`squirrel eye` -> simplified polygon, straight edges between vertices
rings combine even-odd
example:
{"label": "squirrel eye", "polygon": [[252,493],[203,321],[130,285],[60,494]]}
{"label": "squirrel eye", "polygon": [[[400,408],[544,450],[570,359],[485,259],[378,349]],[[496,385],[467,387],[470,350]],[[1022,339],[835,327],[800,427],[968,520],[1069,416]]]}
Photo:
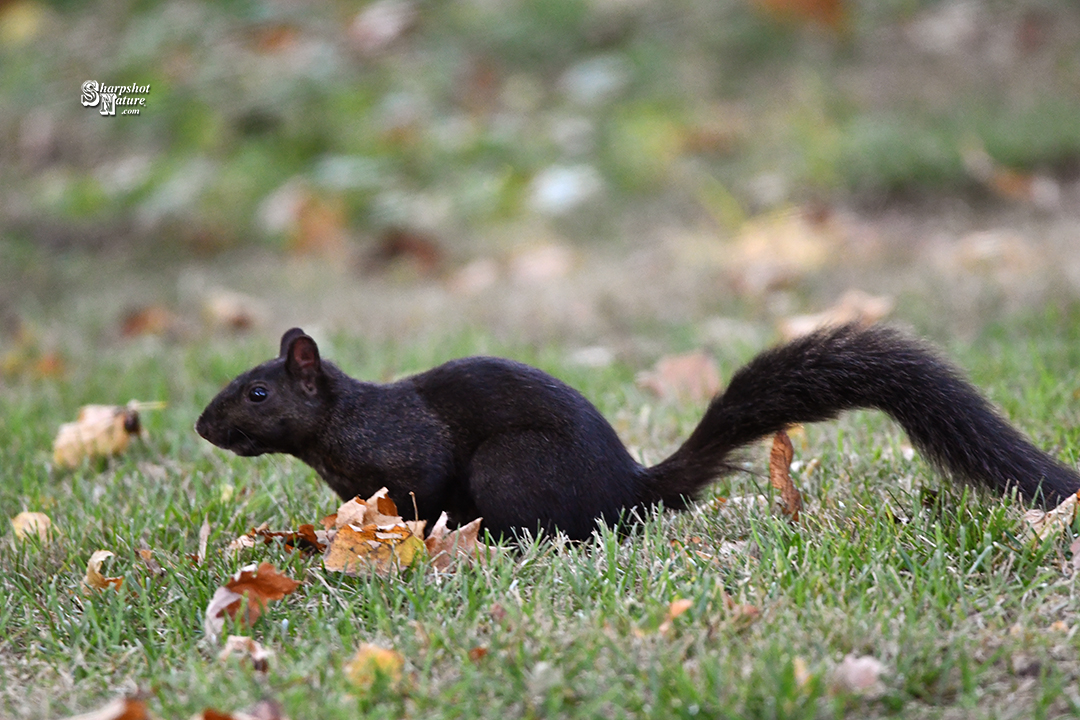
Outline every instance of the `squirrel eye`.
{"label": "squirrel eye", "polygon": [[248,399],[254,402],[261,402],[268,398],[268,390],[263,386],[257,385],[248,390]]}

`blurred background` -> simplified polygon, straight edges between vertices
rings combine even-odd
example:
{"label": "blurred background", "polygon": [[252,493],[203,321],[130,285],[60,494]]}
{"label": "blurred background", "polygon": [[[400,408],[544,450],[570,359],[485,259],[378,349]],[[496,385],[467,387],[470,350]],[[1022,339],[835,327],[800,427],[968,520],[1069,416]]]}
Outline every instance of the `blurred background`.
{"label": "blurred background", "polygon": [[[0,336],[6,372],[46,373],[77,345],[143,336],[190,340],[256,328],[272,336],[291,324],[397,342],[476,329],[510,341],[583,345],[582,363],[643,345],[656,327],[694,328],[684,344],[743,342],[759,345],[830,312],[832,317],[897,317],[939,336],[971,335],[991,319],[1074,305],[1080,292],[1080,6],[1070,0],[389,0],[75,1],[5,0],[0,5]],[[149,87],[109,116],[80,102],[84,81]]]}

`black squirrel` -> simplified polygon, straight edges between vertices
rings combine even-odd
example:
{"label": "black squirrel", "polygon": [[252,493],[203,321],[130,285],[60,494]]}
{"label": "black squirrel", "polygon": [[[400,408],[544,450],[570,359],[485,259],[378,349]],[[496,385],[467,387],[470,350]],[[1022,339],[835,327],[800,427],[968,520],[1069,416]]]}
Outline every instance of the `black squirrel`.
{"label": "black squirrel", "polygon": [[522,363],[490,357],[465,357],[386,385],[357,381],[320,356],[315,341],[296,327],[282,336],[279,356],[238,376],[211,401],[196,423],[196,431],[211,443],[245,457],[274,452],[293,454],[315,469],[342,499],[371,495],[384,485],[405,516],[412,507],[430,526],[444,510],[457,525],[482,516],[485,527],[497,536],[522,530],[561,531],[574,540],[588,538],[599,520],[615,524],[632,509],[662,504],[683,510],[699,491],[732,469],[731,451],[793,424],[828,420],[849,409],[872,408],[884,411],[901,425],[921,452],[948,474],[1004,492],[1015,486],[1026,499],[1055,504],[1080,489],[1080,475],[1036,448],[1001,416],[957,370],[920,342],[890,328],[845,326],[822,330],[759,354],[734,374],[727,389],[713,399],[696,429],[674,454],[653,467],[643,467],[632,458],[609,423],[584,396],[556,378]]}

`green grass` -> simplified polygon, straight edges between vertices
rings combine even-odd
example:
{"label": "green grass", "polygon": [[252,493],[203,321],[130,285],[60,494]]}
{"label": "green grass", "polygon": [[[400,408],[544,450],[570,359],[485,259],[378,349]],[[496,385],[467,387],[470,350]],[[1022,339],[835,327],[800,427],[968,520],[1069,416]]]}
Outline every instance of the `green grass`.
{"label": "green grass", "polygon": [[[1080,710],[1075,583],[1060,571],[1071,537],[1036,546],[1026,541],[1017,502],[944,483],[919,459],[904,460],[899,430],[879,415],[859,412],[796,437],[796,460],[821,462],[811,473],[794,473],[809,505],[799,526],[770,511],[701,510],[653,515],[627,538],[601,529],[593,541],[573,546],[555,539],[437,578],[414,569],[388,579],[330,574],[319,563],[268,544],[231,558],[222,551],[230,539],[265,521],[277,529],[318,520],[338,503],[308,467],[289,457],[235,458],[209,446],[190,429],[200,409],[226,379],[272,353],[271,340],[258,338],[172,346],[150,341],[86,344],[88,360],[58,380],[8,379],[0,388],[0,515],[32,509],[50,514],[57,532],[53,542],[17,541],[5,526],[0,547],[0,717],[54,717],[99,706],[118,694],[141,689],[158,717],[188,717],[206,707],[237,711],[266,696],[280,700],[290,717],[653,717],[790,718],[817,717],[1050,717]],[[1074,462],[1075,312],[993,327],[969,345],[950,348],[973,376],[1038,442]],[[577,385],[619,428],[628,444],[660,458],[696,420],[700,409],[660,404],[632,386],[630,366],[588,371],[568,364],[557,349],[538,352],[467,334],[442,344],[378,346],[335,337],[325,353],[356,374],[374,378],[420,369],[457,353],[498,352],[533,362]],[[240,661],[219,662],[201,627],[205,607],[217,587],[242,564],[266,560],[304,584],[246,631],[276,653],[264,678]],[[149,438],[112,463],[65,472],[49,468],[51,437],[86,402],[125,402],[128,398],[168,400],[167,410],[143,415]],[[348,685],[341,669],[362,641],[393,647],[407,658],[403,684],[364,692]],[[873,699],[830,693],[828,675],[847,653],[872,655],[886,664],[883,692]],[[86,596],[78,588],[89,555],[99,548],[117,553],[105,570],[126,577],[123,589]],[[715,491],[730,498],[764,492],[765,449],[745,454],[754,472],[722,480]],[[694,600],[666,633],[658,630],[673,599]],[[207,562],[193,564],[202,521],[211,523]],[[144,542],[166,573],[153,576],[136,553]],[[729,609],[728,598],[761,610],[753,621]],[[719,552],[733,540],[749,543],[730,557]],[[722,357],[726,376],[746,356]],[[799,664],[812,674],[803,685],[795,680]],[[468,656],[478,646],[488,651],[478,662]]]}

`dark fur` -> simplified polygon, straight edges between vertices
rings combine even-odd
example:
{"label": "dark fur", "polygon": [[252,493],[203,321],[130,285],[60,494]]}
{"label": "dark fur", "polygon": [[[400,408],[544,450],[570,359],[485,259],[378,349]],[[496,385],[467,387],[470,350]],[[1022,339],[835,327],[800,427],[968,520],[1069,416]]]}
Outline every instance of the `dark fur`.
{"label": "dark fur", "polygon": [[[405,515],[410,517],[414,494],[419,517],[432,523],[444,509],[457,524],[481,517],[494,535],[525,529],[560,530],[576,540],[589,536],[599,519],[612,523],[632,508],[658,504],[681,509],[702,489],[728,470],[731,451],[792,424],[830,419],[851,408],[876,408],[895,418],[930,461],[953,476],[1005,492],[1014,486],[1028,499],[1055,503],[1080,488],[1080,476],[1030,444],[950,365],[925,346],[891,329],[847,326],[825,330],[762,353],[736,373],[727,389],[713,400],[697,428],[671,457],[648,469],[632,459],[609,424],[579,392],[539,370],[509,360],[481,357],[460,359],[385,386],[357,381],[319,357],[315,342],[296,328],[283,335],[280,356],[237,377],[209,404],[195,426],[199,434],[216,445],[245,456],[277,451],[293,454],[312,466],[341,497],[368,496],[384,486]],[[267,390],[267,398],[254,403],[248,394],[257,385]]]}

